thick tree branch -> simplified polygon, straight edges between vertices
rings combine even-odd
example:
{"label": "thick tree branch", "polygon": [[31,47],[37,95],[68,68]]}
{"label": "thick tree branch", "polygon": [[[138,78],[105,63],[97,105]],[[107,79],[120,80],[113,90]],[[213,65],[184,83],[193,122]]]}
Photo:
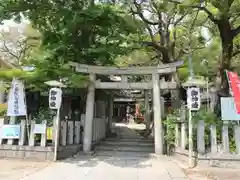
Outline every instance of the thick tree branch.
{"label": "thick tree branch", "polygon": [[237,50],[234,52],[232,54],[233,57],[238,56],[236,55],[240,54],[240,49],[238,50]]}
{"label": "thick tree branch", "polygon": [[235,48],[233,49],[235,49],[232,54],[233,57],[239,54],[240,54],[240,44],[235,44]]}
{"label": "thick tree branch", "polygon": [[17,59],[18,60],[19,60],[19,56],[18,56],[12,52],[11,51],[7,46],[5,41],[3,41],[3,46],[5,47],[1,50],[6,53],[7,53],[11,56]]}
{"label": "thick tree branch", "polygon": [[238,27],[232,30],[232,34],[233,38],[237,36],[240,32],[240,24]]}
{"label": "thick tree branch", "polygon": [[142,20],[144,22],[151,25],[156,25],[159,23],[157,22],[153,22],[147,19],[143,14],[141,7],[136,1],[136,0],[133,1],[133,2],[135,6],[137,11],[134,11],[131,7],[131,12],[134,14],[138,15]]}
{"label": "thick tree branch", "polygon": [[[196,5],[192,5],[194,6],[188,6],[192,8],[198,9],[205,12],[208,16],[211,21],[215,23],[217,22],[217,18],[216,20],[214,16],[205,6]],[[181,2],[174,1],[172,0],[168,0],[171,2],[177,4],[181,4]]]}
{"label": "thick tree branch", "polygon": [[205,12],[208,16],[211,21],[215,23],[217,23],[217,18],[216,20],[214,16],[206,7],[202,6],[192,6],[190,7],[195,8]]}
{"label": "thick tree branch", "polygon": [[162,53],[162,54],[167,56],[168,54],[168,49],[165,47],[158,44],[154,42],[145,42],[147,41],[143,42],[144,45],[154,48],[155,50]]}

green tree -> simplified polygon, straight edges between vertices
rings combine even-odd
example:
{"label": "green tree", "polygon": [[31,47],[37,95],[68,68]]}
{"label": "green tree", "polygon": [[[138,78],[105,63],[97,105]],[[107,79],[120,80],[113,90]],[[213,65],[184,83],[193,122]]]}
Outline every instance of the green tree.
{"label": "green tree", "polygon": [[39,30],[42,36],[42,44],[38,51],[28,59],[27,64],[35,67],[34,72],[28,72],[36,74],[37,69],[38,71],[39,79],[44,80],[51,78],[68,77],[64,79],[71,79],[71,75],[75,74],[67,64],[70,61],[88,64],[107,65],[113,64],[116,57],[127,54],[138,47],[136,43],[141,32],[140,24],[138,20],[127,14],[125,10],[116,5],[101,3],[97,3],[80,0],[75,1],[69,0],[63,2],[42,0],[31,1],[19,0],[13,2],[11,1],[5,0],[0,2],[2,9],[2,19],[11,18],[17,20],[21,19],[21,15],[30,20],[34,27]]}
{"label": "green tree", "polygon": [[10,26],[3,28],[0,32],[0,39],[2,43],[1,42],[0,49],[0,56],[15,65],[18,66],[22,64],[24,60],[31,56],[31,55],[34,51],[36,49],[40,46],[41,42],[41,36],[40,34],[37,30],[32,28],[30,24],[21,24],[23,25],[18,25]]}
{"label": "green tree", "polygon": [[[238,39],[240,31],[240,18],[239,14],[240,10],[240,1],[238,0],[185,0],[181,2],[176,2],[183,8],[189,7],[192,9],[197,9],[202,12],[207,16],[209,21],[206,21],[205,25],[208,25],[210,30],[217,36],[220,37],[221,47],[220,67],[219,68],[222,79],[223,81],[225,76],[224,74],[224,70],[231,70],[232,66],[232,61],[233,57],[239,55],[239,40],[237,43],[236,39]],[[221,82],[226,85],[225,81]]]}

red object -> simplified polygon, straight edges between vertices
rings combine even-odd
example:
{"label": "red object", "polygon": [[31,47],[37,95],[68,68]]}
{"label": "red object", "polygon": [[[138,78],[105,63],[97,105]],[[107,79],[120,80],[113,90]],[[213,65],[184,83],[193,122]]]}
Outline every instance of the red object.
{"label": "red object", "polygon": [[140,104],[137,104],[136,102],[135,107],[135,115],[138,116],[140,115]]}
{"label": "red object", "polygon": [[231,89],[233,98],[234,99],[235,107],[236,110],[239,115],[240,113],[240,81],[238,77],[238,74],[234,72],[227,72],[228,79],[229,81],[229,85]]}

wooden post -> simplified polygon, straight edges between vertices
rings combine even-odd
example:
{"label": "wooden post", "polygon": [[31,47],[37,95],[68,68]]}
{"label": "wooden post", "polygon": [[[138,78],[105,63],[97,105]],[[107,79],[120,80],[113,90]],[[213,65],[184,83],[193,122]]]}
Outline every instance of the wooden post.
{"label": "wooden post", "polygon": [[83,150],[85,153],[89,153],[91,151],[92,141],[92,126],[93,122],[94,108],[95,94],[95,90],[94,83],[96,78],[95,74],[90,74],[90,81],[91,81],[88,87],[87,101],[86,104],[86,116],[84,126],[84,133],[83,146]]}
{"label": "wooden post", "polygon": [[159,75],[160,74],[152,74],[153,88],[153,101],[154,119],[154,132],[155,150],[155,154],[160,155],[164,154],[163,153],[163,137],[162,128],[161,111],[160,93]]}

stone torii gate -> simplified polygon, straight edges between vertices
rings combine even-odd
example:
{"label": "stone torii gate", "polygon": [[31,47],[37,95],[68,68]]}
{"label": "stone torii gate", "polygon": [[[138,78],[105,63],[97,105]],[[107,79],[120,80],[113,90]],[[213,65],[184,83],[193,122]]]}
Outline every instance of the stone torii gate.
{"label": "stone torii gate", "polygon": [[[149,90],[153,89],[153,97],[154,123],[154,135],[155,149],[155,153],[159,155],[163,154],[163,136],[161,114],[160,90],[168,89],[171,90],[177,88],[177,83],[172,78],[171,82],[166,82],[164,78],[160,80],[160,75],[172,74],[176,73],[177,68],[183,64],[182,60],[177,62],[171,63],[157,66],[157,67],[152,66],[138,67],[123,67],[123,68],[103,66],[94,66],[82,64],[72,62],[68,63],[74,68],[76,72],[85,73],[89,74],[90,78],[90,82],[88,85],[88,90],[86,106],[86,114],[84,126],[83,149],[84,153],[88,153],[91,151],[92,141],[92,127],[94,111],[95,89],[114,89]],[[134,75],[151,75],[153,79],[148,82],[127,82],[126,78],[121,82],[102,82],[96,79],[96,74],[107,75],[120,75],[124,77]],[[110,107],[109,112],[109,122],[112,118],[112,107]],[[113,102],[109,104],[113,107]]]}

